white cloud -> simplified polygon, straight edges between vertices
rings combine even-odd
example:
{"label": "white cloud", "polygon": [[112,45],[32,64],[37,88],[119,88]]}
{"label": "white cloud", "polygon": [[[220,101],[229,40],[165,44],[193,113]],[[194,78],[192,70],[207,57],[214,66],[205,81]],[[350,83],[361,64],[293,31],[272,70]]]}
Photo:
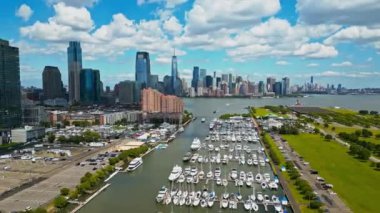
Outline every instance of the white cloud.
{"label": "white cloud", "polygon": [[177,6],[182,4],[188,1],[189,0],[137,0],[137,5],[149,4],[154,3],[161,3],[165,4],[165,8],[172,9]]}
{"label": "white cloud", "polygon": [[171,34],[173,35],[177,35],[181,34],[183,30],[183,26],[179,23],[178,19],[174,16],[171,17],[163,22],[163,29],[167,31]]}
{"label": "white cloud", "polygon": [[21,18],[25,21],[28,21],[32,15],[33,14],[33,10],[26,4],[22,4],[16,12],[16,16],[20,17]]}
{"label": "white cloud", "polygon": [[328,46],[318,43],[308,43],[303,45],[293,53],[297,56],[302,56],[310,58],[323,58],[334,57],[338,55],[338,51],[332,46]]}
{"label": "white cloud", "polygon": [[101,0],[47,0],[48,4],[53,5],[58,4],[56,3],[62,2],[66,4],[67,5],[77,7],[91,7],[95,5],[96,3],[100,1]]}
{"label": "white cloud", "polygon": [[380,0],[351,0],[347,1],[337,0],[318,0],[317,4],[315,0],[298,0],[296,5],[296,9],[298,12],[300,21],[311,24],[328,24],[330,23],[342,25],[376,25],[380,24]]}
{"label": "white cloud", "polygon": [[371,57],[367,58],[367,62],[371,62],[373,59],[374,58]]}
{"label": "white cloud", "polygon": [[289,65],[290,63],[286,61],[282,60],[280,61],[276,61],[276,65]]}
{"label": "white cloud", "polygon": [[370,28],[366,26],[352,26],[343,29],[339,31],[327,38],[324,42],[325,44],[334,45],[338,43],[345,42],[354,42],[363,45],[368,45],[380,50],[380,28]]}
{"label": "white cloud", "polygon": [[280,4],[279,0],[268,0],[264,1],[258,0],[252,0],[248,1],[246,0],[237,2],[228,0],[218,0],[218,4],[213,0],[196,0],[191,10],[186,13],[186,18],[187,24],[185,28],[187,34],[203,34],[223,29],[239,29],[237,28],[252,26],[252,24],[257,23],[264,17],[268,17],[277,13],[280,9]]}
{"label": "white cloud", "polygon": [[353,62],[347,61],[345,61],[341,63],[332,63],[331,66],[336,67],[346,67],[354,65],[351,63]]}
{"label": "white cloud", "polygon": [[317,67],[320,65],[317,63],[311,63],[307,64],[307,67]]}

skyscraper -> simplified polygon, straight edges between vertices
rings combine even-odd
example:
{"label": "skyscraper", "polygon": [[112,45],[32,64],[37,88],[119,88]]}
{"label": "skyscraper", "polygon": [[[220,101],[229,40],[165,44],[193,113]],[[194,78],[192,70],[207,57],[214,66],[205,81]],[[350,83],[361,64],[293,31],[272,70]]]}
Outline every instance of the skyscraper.
{"label": "skyscraper", "polygon": [[222,74],[222,79],[221,77],[222,81],[229,83],[227,82],[229,82],[229,78],[228,74]]}
{"label": "skyscraper", "polygon": [[313,76],[311,76],[311,84],[315,83],[314,82]]}
{"label": "skyscraper", "polygon": [[136,91],[135,83],[136,82],[127,80],[127,81],[120,82],[118,85],[118,90],[119,88],[118,95],[119,103],[122,104],[131,104],[136,103],[136,97],[135,99]]}
{"label": "skyscraper", "polygon": [[261,95],[262,94],[265,92],[265,86],[263,81],[259,81],[258,87],[258,91]]}
{"label": "skyscraper", "polygon": [[281,96],[282,94],[282,83],[280,82],[275,82],[273,85],[273,92],[274,92],[276,96]]}
{"label": "skyscraper", "polygon": [[[200,69],[199,81],[203,82],[202,83],[202,87],[203,86],[207,83],[205,83],[205,78],[207,74],[207,70],[205,69]],[[200,86],[199,84],[198,86]]]}
{"label": "skyscraper", "polygon": [[64,98],[64,91],[63,84],[61,78],[61,74],[58,68],[59,67],[51,66],[45,66],[45,67],[42,74],[43,83],[43,87],[44,99],[49,99]]}
{"label": "skyscraper", "polygon": [[210,88],[213,86],[213,77],[209,75],[207,75],[205,79],[206,83],[205,87]]}
{"label": "skyscraper", "polygon": [[80,99],[82,104],[90,105],[93,104],[99,103],[100,99],[100,90],[101,92],[100,83],[100,75],[99,70],[89,69],[82,69],[80,73]]}
{"label": "skyscraper", "polygon": [[290,79],[288,77],[284,77],[282,80],[282,95],[289,95],[290,91]]}
{"label": "skyscraper", "polygon": [[157,75],[151,75],[150,78],[150,87],[154,88],[152,89],[156,89],[158,88],[159,76]]}
{"label": "skyscraper", "polygon": [[196,93],[197,91],[199,78],[200,76],[199,67],[195,66],[193,69],[193,76],[191,84],[191,87],[195,88]]}
{"label": "skyscraper", "polygon": [[0,39],[0,128],[9,128],[16,127],[21,125],[21,103],[20,80],[19,50],[17,47],[9,46],[9,42],[5,40]]}
{"label": "skyscraper", "polygon": [[266,84],[267,88],[266,87],[267,91],[268,92],[274,92],[274,85],[276,81],[276,79],[272,77],[268,77],[267,80],[267,86]]}
{"label": "skyscraper", "polygon": [[174,51],[174,55],[172,57],[172,65],[171,69],[172,68],[171,72],[172,82],[172,88],[173,94],[176,94],[177,93],[178,85],[177,81],[178,79],[178,70],[177,57],[175,55],[175,49]]}
{"label": "skyscraper", "polygon": [[69,43],[69,47],[67,48],[68,60],[68,67],[69,89],[69,99],[70,103],[80,102],[80,73],[82,69],[82,52],[81,48],[80,43],[79,41],[70,41]]}
{"label": "skyscraper", "polygon": [[136,64],[135,71],[136,71],[135,75],[136,83],[142,88],[146,88],[150,86],[150,74],[151,76],[150,69],[150,62],[149,53],[147,52],[137,52],[136,57]]}

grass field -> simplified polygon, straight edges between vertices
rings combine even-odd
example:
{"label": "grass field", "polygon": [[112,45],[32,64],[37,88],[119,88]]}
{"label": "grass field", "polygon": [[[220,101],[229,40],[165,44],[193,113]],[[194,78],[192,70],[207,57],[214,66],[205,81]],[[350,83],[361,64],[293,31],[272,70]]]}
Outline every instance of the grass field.
{"label": "grass field", "polygon": [[270,110],[260,107],[261,108],[255,108],[256,111],[255,116],[257,117],[261,117],[269,115],[271,112]]}
{"label": "grass field", "polygon": [[329,108],[324,108],[327,110],[339,113],[348,114],[354,115],[358,114],[358,112],[351,109],[341,108],[337,108],[327,107]]}
{"label": "grass field", "polygon": [[284,137],[289,143],[299,154],[303,156],[305,160],[309,162],[312,168],[318,170],[320,175],[325,178],[327,182],[333,184],[334,186],[333,190],[337,192],[338,194],[354,212],[379,212],[379,206],[378,201],[380,194],[380,172],[370,167],[368,162],[361,162],[348,154],[347,153],[347,148],[342,146],[337,143],[324,141],[319,135],[306,134],[296,135],[285,135]]}
{"label": "grass field", "polygon": [[[287,172],[283,172],[282,174],[288,184],[288,187],[292,195],[296,201],[299,205],[302,212],[303,213],[315,213],[319,211],[315,210],[308,208],[308,204],[307,201],[304,200],[302,196],[297,189],[293,182],[290,178]],[[275,152],[279,159],[280,165],[285,165],[286,161],[283,155],[278,148],[278,147],[275,142],[270,136],[269,134],[265,134],[265,136],[264,136],[267,140],[271,147],[271,151]]]}
{"label": "grass field", "polygon": [[[353,133],[357,130],[361,130],[364,128],[358,127],[351,127],[339,125],[330,125],[328,128],[322,127],[325,131],[331,134],[332,133],[339,134],[340,132]],[[378,129],[369,129],[373,134],[373,136],[368,138],[360,137],[360,139],[365,141],[374,143],[379,144],[380,144],[380,139],[378,139],[374,136],[377,134],[380,134],[380,130]],[[332,127],[335,127],[335,129],[333,132]]]}

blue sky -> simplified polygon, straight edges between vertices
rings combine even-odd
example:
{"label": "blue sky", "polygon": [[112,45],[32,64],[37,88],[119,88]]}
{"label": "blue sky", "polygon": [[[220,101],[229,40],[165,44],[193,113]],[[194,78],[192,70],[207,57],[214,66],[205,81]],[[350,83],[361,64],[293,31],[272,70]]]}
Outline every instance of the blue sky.
{"label": "blue sky", "polygon": [[120,81],[134,78],[134,58],[137,50],[150,51],[152,73],[160,75],[160,80],[165,75],[170,74],[170,57],[175,47],[179,60],[179,75],[189,81],[193,65],[208,69],[208,73],[232,73],[256,82],[270,76],[280,78],[290,76],[292,84],[304,84],[313,74],[316,82],[323,85],[341,83],[349,88],[368,87],[380,87],[380,0],[320,0],[317,5],[314,0],[144,0],[14,0],[0,2],[0,22],[2,26],[0,38],[9,40],[11,44],[20,48],[21,78],[23,86],[41,86],[41,74],[45,65],[59,66],[63,80],[67,85],[67,63],[66,50],[69,40],[80,40],[82,45],[84,67],[100,69],[103,84],[111,86]]}

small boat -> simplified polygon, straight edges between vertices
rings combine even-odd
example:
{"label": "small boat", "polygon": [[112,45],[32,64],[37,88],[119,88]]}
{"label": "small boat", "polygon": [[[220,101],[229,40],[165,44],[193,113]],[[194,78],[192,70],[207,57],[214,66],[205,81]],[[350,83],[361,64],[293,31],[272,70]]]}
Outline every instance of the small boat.
{"label": "small boat", "polygon": [[259,207],[256,202],[252,202],[252,208],[250,208],[256,212],[259,210]]}
{"label": "small boat", "polygon": [[269,195],[265,194],[264,195],[264,201],[267,203],[271,202],[270,201]]}
{"label": "small boat", "polygon": [[221,204],[222,208],[225,208],[223,209],[228,208],[229,203],[227,199],[222,199]]}
{"label": "small boat", "polygon": [[190,197],[186,197],[185,205],[188,206],[190,206],[192,204],[191,199]]}
{"label": "small boat", "polygon": [[190,147],[192,151],[196,151],[200,149],[201,147],[201,142],[197,137],[195,138],[194,138],[192,143]]}
{"label": "small boat", "polygon": [[215,197],[210,197],[207,199],[207,203],[208,207],[210,207],[211,208],[214,204]]}
{"label": "small boat", "polygon": [[271,199],[272,197],[272,202],[275,203],[280,203],[279,199],[276,195],[272,195]]}
{"label": "small boat", "polygon": [[268,187],[272,190],[277,190],[278,188],[278,184],[274,182],[270,182],[268,185]]}
{"label": "small boat", "polygon": [[198,173],[198,169],[195,167],[191,168],[190,176],[191,175],[192,176],[196,176]]}
{"label": "small boat", "polygon": [[275,204],[274,207],[276,212],[283,212],[283,208],[282,208],[281,204]]}
{"label": "small boat", "polygon": [[242,196],[239,191],[237,194],[236,192],[236,198],[239,200],[243,199],[242,198]]}
{"label": "small boat", "polygon": [[183,183],[185,181],[185,177],[182,173],[177,180],[178,183]]}
{"label": "small boat", "polygon": [[263,179],[262,175],[259,173],[257,174],[256,174],[255,178],[256,182],[261,183]]}
{"label": "small boat", "polygon": [[232,169],[232,170],[230,174],[231,179],[234,180],[238,177],[238,174],[236,169]]}
{"label": "small boat", "polygon": [[173,197],[173,204],[175,205],[179,205],[179,203],[180,197],[176,195],[176,196]]}
{"label": "small boat", "polygon": [[192,205],[196,207],[197,206],[198,206],[200,202],[200,198],[199,197],[195,197],[193,200]]}
{"label": "small boat", "polygon": [[186,198],[184,197],[180,197],[179,202],[180,207],[181,206],[185,204],[186,200]]}
{"label": "small boat", "polygon": [[209,171],[206,176],[208,179],[214,178],[213,177],[213,172],[211,171]]}
{"label": "small boat", "polygon": [[169,205],[170,204],[172,200],[170,194],[166,194],[166,199],[165,197],[164,203],[165,205]]}
{"label": "small boat", "polygon": [[222,185],[225,186],[229,185],[228,184],[228,180],[227,179],[223,179],[222,181]]}
{"label": "small boat", "polygon": [[244,206],[245,210],[250,211],[252,208],[252,201],[249,199],[244,202]]}
{"label": "small boat", "polygon": [[227,193],[223,193],[222,196],[223,199],[228,199],[230,195]]}
{"label": "small boat", "polygon": [[222,185],[222,181],[221,178],[217,178],[216,180],[216,184],[219,186]]}
{"label": "small boat", "polygon": [[184,132],[184,128],[182,127],[181,126],[178,130],[178,132]]}
{"label": "small boat", "polygon": [[141,164],[142,166],[143,161],[142,158],[138,157],[138,158],[133,159],[130,163],[127,169],[127,171],[131,172],[132,171],[133,171],[139,167]]}
{"label": "small boat", "polygon": [[268,186],[266,182],[262,182],[261,185],[262,189],[264,189],[268,188]]}
{"label": "small boat", "polygon": [[187,162],[190,161],[191,157],[192,157],[192,153],[191,152],[187,152],[184,156],[183,158],[183,162]]}
{"label": "small boat", "polygon": [[201,121],[203,123],[207,120],[204,118],[202,118]]}
{"label": "small boat", "polygon": [[248,180],[250,181],[246,181],[246,183],[247,187],[251,187],[252,185],[252,181]]}
{"label": "small boat", "polygon": [[177,165],[176,164],[173,168],[171,173],[170,174],[168,179],[170,180],[168,181],[173,181],[177,179],[179,179],[177,178],[181,175],[182,171],[182,167],[181,167]]}
{"label": "small boat", "polygon": [[160,203],[161,202],[163,201],[168,191],[168,189],[164,186],[162,186],[158,193],[158,195],[156,197],[156,202]]}
{"label": "small boat", "polygon": [[200,204],[202,208],[203,208],[207,207],[207,203],[205,199],[201,199]]}
{"label": "small boat", "polygon": [[205,175],[203,170],[202,170],[198,172],[198,178],[200,179],[204,179],[204,175]]}
{"label": "small boat", "polygon": [[265,199],[264,198],[261,192],[260,191],[257,195],[257,199],[260,203],[261,202]]}
{"label": "small boat", "polygon": [[264,180],[267,182],[270,182],[270,174],[268,173],[264,173],[263,178],[264,176]]}

